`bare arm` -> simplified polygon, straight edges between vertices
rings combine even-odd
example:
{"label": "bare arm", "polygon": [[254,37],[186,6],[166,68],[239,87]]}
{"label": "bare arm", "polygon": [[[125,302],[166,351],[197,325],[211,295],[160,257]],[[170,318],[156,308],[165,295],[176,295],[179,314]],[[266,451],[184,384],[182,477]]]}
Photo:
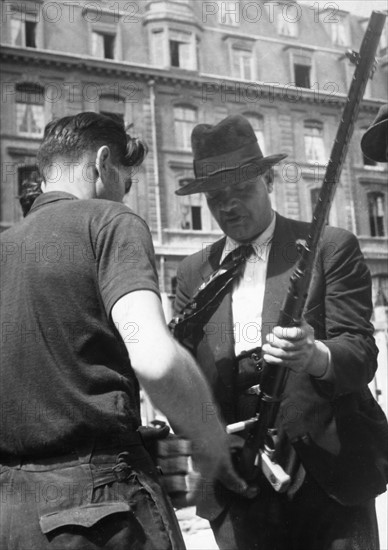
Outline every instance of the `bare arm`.
{"label": "bare arm", "polygon": [[[190,354],[173,339],[167,328],[160,302],[156,294],[151,291],[134,291],[119,299],[112,309],[112,317],[126,345],[133,368],[141,384],[152,400],[155,406],[163,412],[167,418],[171,418],[182,433],[193,442],[194,454],[203,473],[208,477],[217,477],[231,489],[241,493],[246,491],[247,484],[235,474],[230,461],[225,430],[219,419],[218,414],[204,415],[204,413],[214,401],[207,384]],[[126,325],[136,323],[138,330],[136,337],[126,342]],[[215,411],[213,404],[210,410]]]}

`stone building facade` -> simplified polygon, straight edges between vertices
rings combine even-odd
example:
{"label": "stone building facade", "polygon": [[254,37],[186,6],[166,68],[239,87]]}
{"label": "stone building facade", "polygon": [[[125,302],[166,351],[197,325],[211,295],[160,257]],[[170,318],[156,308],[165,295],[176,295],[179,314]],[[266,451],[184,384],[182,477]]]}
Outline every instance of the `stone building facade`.
{"label": "stone building facade", "polygon": [[[54,118],[85,110],[120,114],[131,127],[131,134],[146,138],[151,152],[138,172],[127,203],[145,218],[152,231],[161,285],[168,317],[176,270],[181,258],[218,238],[222,234],[212,219],[202,196],[177,197],[173,191],[193,175],[190,136],[193,125],[202,122],[214,124],[229,114],[241,113],[250,119],[264,154],[285,153],[289,156],[277,167],[273,204],[280,214],[310,221],[354,69],[345,53],[350,49],[358,50],[368,21],[339,9],[332,2],[322,11],[315,2],[244,0],[119,0],[68,0],[64,2],[45,0],[5,0],[1,5],[1,36],[2,90],[0,143],[1,149],[1,193],[0,223],[3,230],[22,217],[17,198],[22,181],[35,175],[35,157],[45,124]],[[330,223],[352,230],[358,237],[373,277],[374,300],[379,304],[377,329],[386,343],[388,280],[388,200],[387,165],[374,163],[363,157],[359,145],[361,136],[387,98],[388,57],[384,35],[378,53],[378,65],[365,93],[330,215]]]}

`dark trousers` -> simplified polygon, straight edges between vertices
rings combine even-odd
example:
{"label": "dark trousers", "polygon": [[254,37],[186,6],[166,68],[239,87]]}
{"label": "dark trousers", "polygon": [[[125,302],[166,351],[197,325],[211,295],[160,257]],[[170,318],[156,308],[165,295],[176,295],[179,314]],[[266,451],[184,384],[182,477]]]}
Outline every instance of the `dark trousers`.
{"label": "dark trousers", "polygon": [[292,500],[285,495],[279,495],[270,487],[263,484],[260,494],[253,501],[230,495],[228,506],[216,520],[210,523],[220,550],[379,550],[378,532],[374,500],[357,507],[344,507],[328,497],[314,481],[307,478]]}
{"label": "dark trousers", "polygon": [[0,480],[1,496],[0,523],[0,550],[181,550],[185,547],[171,503],[161,489],[153,463],[142,445],[134,445],[129,448],[94,452],[88,456],[49,459],[27,463],[22,460],[9,461],[1,466]]}

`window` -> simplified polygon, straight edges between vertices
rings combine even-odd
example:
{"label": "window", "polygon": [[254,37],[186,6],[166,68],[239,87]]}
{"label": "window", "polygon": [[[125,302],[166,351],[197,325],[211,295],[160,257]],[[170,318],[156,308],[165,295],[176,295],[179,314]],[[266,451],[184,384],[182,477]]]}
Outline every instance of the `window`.
{"label": "window", "polygon": [[[180,202],[181,216],[181,224],[180,222],[181,229],[190,230],[202,230],[203,225],[202,222],[202,195],[198,194],[199,195],[195,195],[185,196],[181,198],[184,199]],[[179,182],[179,186],[182,186],[186,184],[188,180],[186,179],[180,179]]]}
{"label": "window", "polygon": [[202,229],[201,210],[201,206],[191,206],[191,221],[192,229],[195,230],[200,230]]}
{"label": "window", "polygon": [[189,70],[197,70],[198,64],[198,45],[195,33],[166,29],[156,29],[151,34],[151,63],[155,65],[165,67],[169,66]]}
{"label": "window", "polygon": [[191,151],[191,134],[193,129],[196,124],[197,118],[197,114],[195,109],[188,107],[174,107],[174,119],[175,137],[175,141],[177,148],[182,150]]}
{"label": "window", "polygon": [[196,59],[196,45],[193,34],[169,30],[169,45],[170,65],[173,67],[177,67],[189,70],[196,70],[197,66]]}
{"label": "window", "polygon": [[237,78],[248,80],[253,80],[253,57],[252,52],[242,49],[236,48],[232,48],[233,75]]}
{"label": "window", "polygon": [[15,15],[11,20],[11,44],[15,46],[37,48],[36,39],[36,34],[37,24],[33,15],[28,14],[19,12],[21,13]]}
{"label": "window", "polygon": [[295,86],[306,88],[311,88],[311,81],[310,76],[311,70],[311,66],[303,64],[295,63],[294,66],[294,74]]}
{"label": "window", "polygon": [[99,101],[99,111],[100,113],[113,118],[118,118],[124,121],[125,108],[125,104],[124,99],[116,95],[110,94],[101,94]]}
{"label": "window", "polygon": [[172,295],[176,295],[177,283],[177,277],[175,276],[171,278],[171,293]]}
{"label": "window", "polygon": [[264,137],[264,126],[263,117],[255,114],[244,114],[245,118],[247,118],[251,125],[254,131],[261,150],[264,156],[266,156],[266,149]]}
{"label": "window", "polygon": [[236,26],[239,24],[239,16],[240,2],[229,0],[222,0],[218,2],[218,10],[219,22],[222,24]]}
{"label": "window", "polygon": [[305,154],[307,162],[311,162],[316,163],[325,164],[327,159],[325,154],[323,138],[323,124],[318,121],[310,120],[304,122],[304,134]]}
{"label": "window", "polygon": [[96,32],[92,32],[92,54],[97,57],[101,58],[110,59],[115,59],[115,34],[110,33]]}
{"label": "window", "polygon": [[26,83],[16,85],[16,119],[17,133],[19,136],[28,137],[39,138],[43,136],[44,126],[44,91],[42,87],[33,83]]}
{"label": "window", "polygon": [[285,36],[294,37],[298,37],[298,26],[297,21],[292,21],[288,20],[284,15],[283,10],[279,10],[277,18],[277,29],[279,34]]}
{"label": "window", "polygon": [[385,202],[385,198],[383,193],[373,192],[368,194],[368,210],[370,227],[371,237],[382,237],[386,236],[386,221]]}
{"label": "window", "polygon": [[382,274],[383,275],[372,276],[372,302],[374,306],[379,305],[388,305],[388,275]]}
{"label": "window", "polygon": [[349,45],[348,35],[345,20],[340,19],[336,22],[331,22],[331,35],[333,44],[340,46],[345,46]]}

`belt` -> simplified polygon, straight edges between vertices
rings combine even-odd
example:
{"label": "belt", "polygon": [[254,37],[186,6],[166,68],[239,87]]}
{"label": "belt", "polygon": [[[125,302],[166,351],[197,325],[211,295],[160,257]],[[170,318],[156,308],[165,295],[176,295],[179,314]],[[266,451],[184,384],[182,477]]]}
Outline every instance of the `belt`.
{"label": "belt", "polygon": [[255,348],[248,351],[244,351],[236,358],[237,362],[237,389],[242,392],[249,394],[257,394],[257,389],[253,389],[260,384],[261,375],[263,368],[263,361],[261,357],[261,348]]}
{"label": "belt", "polygon": [[30,464],[35,464],[40,466],[56,464],[60,464],[77,461],[78,462],[80,458],[90,456],[97,457],[117,454],[126,450],[126,448],[137,445],[143,446],[143,441],[141,435],[137,432],[127,433],[123,438],[120,437],[119,443],[113,444],[107,444],[102,441],[94,444],[90,441],[80,445],[75,445],[73,450],[66,454],[46,456],[42,457],[34,455],[0,455],[0,464],[12,467]]}

